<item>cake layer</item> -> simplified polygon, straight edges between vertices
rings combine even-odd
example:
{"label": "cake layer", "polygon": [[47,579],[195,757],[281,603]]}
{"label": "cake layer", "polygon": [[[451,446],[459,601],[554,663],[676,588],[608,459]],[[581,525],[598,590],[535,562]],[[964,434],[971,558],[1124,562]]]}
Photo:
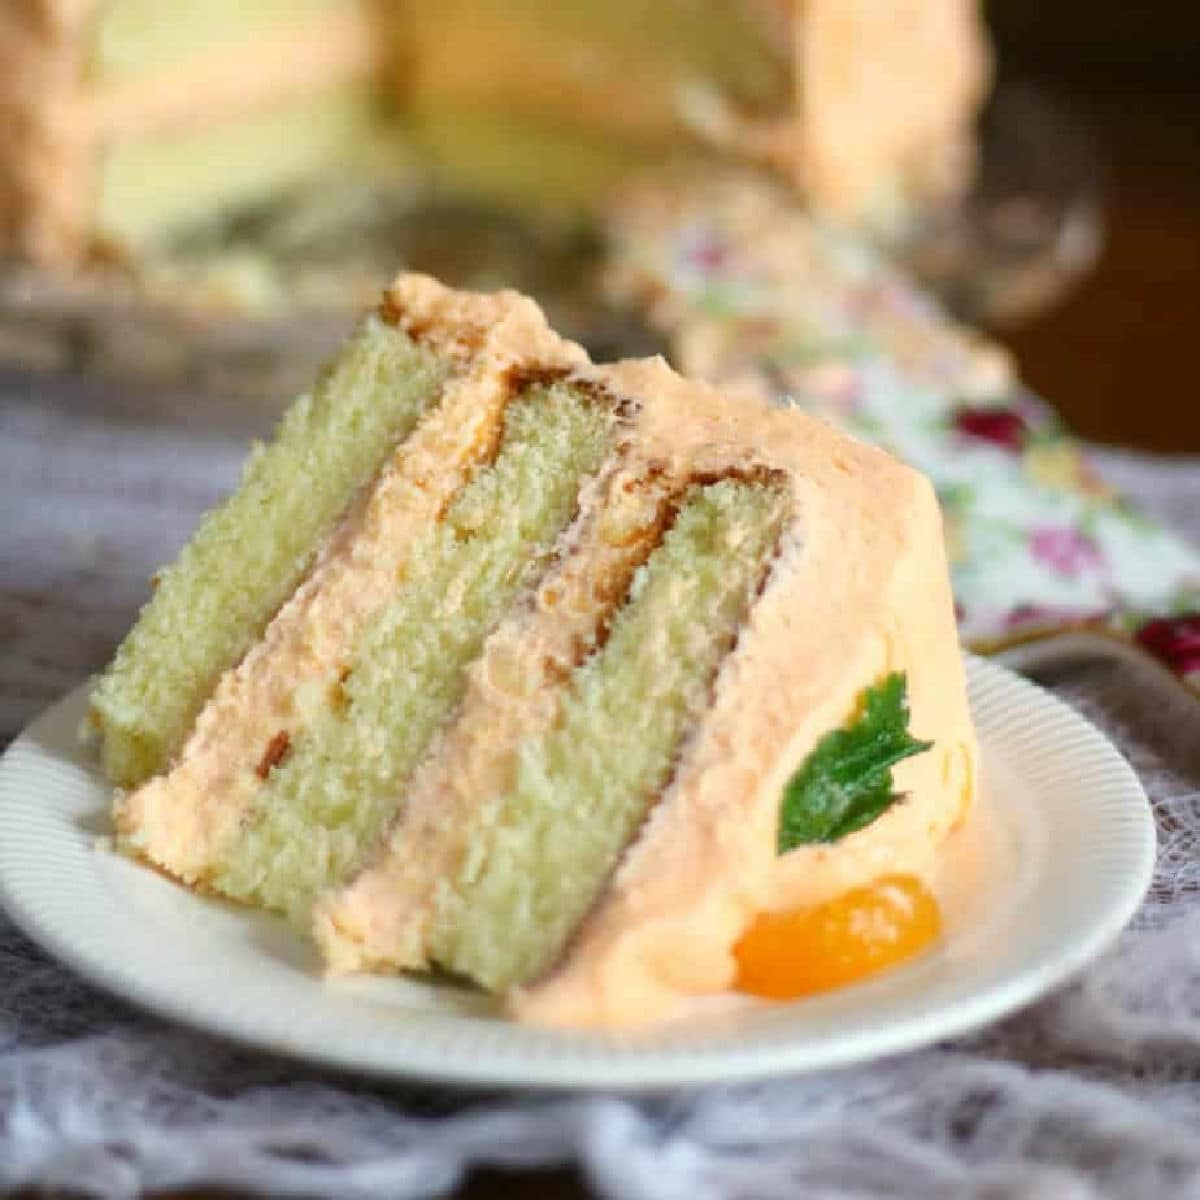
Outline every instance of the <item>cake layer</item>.
{"label": "cake layer", "polygon": [[580,492],[581,518],[572,540],[526,604],[517,606],[486,641],[479,659],[469,668],[466,692],[457,718],[412,778],[402,812],[359,876],[318,904],[314,929],[328,962],[334,970],[419,968],[429,966],[429,936],[438,900],[448,881],[458,876],[471,847],[486,840],[497,814],[497,801],[513,787],[518,749],[553,727],[568,677],[605,639],[612,616],[628,592],[635,573],[659,545],[685,485],[665,472],[661,463],[646,463],[622,448],[608,469]]}
{"label": "cake layer", "polygon": [[[608,371],[613,389],[632,395],[655,394],[652,412],[661,428],[686,423],[691,444],[723,446],[786,476],[792,506],[769,584],[751,608],[700,722],[682,751],[671,782],[570,942],[569,952],[546,977],[510,996],[511,1009],[523,1019],[562,1025],[637,1025],[673,1016],[694,996],[724,991],[735,982],[734,945],[757,914],[820,903],[887,873],[902,872],[935,884],[938,847],[965,813],[975,791],[976,746],[967,706],[936,498],[926,480],[894,460],[796,412],[771,411],[749,399],[731,407],[703,385],[686,383],[656,363],[624,363]],[[895,671],[907,679],[911,735],[934,746],[893,769],[893,790],[901,798],[871,824],[831,844],[802,845],[782,855],[777,851],[781,804],[788,781],[823,737],[852,720],[864,692]]]}
{"label": "cake layer", "polygon": [[591,130],[582,131],[549,121],[517,119],[507,113],[446,106],[415,112],[405,127],[430,183],[438,192],[452,196],[465,194],[485,201],[519,208],[587,212],[621,179],[652,164],[654,157],[646,146]]}
{"label": "cake layer", "polygon": [[[390,602],[409,555],[434,526],[480,467],[495,459],[507,405],[520,385],[520,370],[564,372],[585,359],[581,349],[551,333],[534,304],[509,292],[490,296],[450,292],[426,277],[409,275],[387,293],[382,318],[371,321],[360,338],[378,333],[422,347],[449,373],[409,437],[401,437],[369,487],[361,487],[322,546],[311,571],[238,664],[222,674],[170,771],[120,798],[114,813],[122,846],[189,883],[208,887],[219,856],[249,817],[273,760],[322,714],[345,699],[342,685],[351,653],[367,626]],[[135,660],[136,670],[153,675],[162,665],[131,645],[118,656]],[[335,377],[360,350],[353,341],[330,373]],[[395,381],[389,368],[378,381],[389,388]],[[296,445],[295,455],[317,456]],[[232,503],[249,503],[240,491]]]}
{"label": "cake layer", "polygon": [[98,679],[92,691],[91,719],[100,732],[105,773],[121,787],[130,787],[165,769],[222,673],[240,659],[309,569],[319,548],[358,491],[375,474],[397,440],[409,434],[450,373],[451,361],[374,317],[364,324],[335,366],[285,417],[272,444],[252,454],[238,492],[206,517],[175,563],[158,576],[154,593],[107,671]]}
{"label": "cake layer", "polygon": [[303,21],[289,21],[263,28],[226,46],[198,46],[192,54],[167,70],[90,80],[80,99],[86,98],[86,110],[79,114],[98,148],[117,140],[192,130],[245,117],[286,98],[294,99],[350,82],[375,83],[385,55],[375,28],[365,20],[359,6],[343,4]]}
{"label": "cake layer", "polygon": [[193,128],[165,130],[146,137],[119,138],[97,153],[93,236],[100,242],[126,250],[148,250],[186,232],[213,224],[341,166],[348,167],[368,152],[379,125],[378,99],[369,82],[350,82],[288,96],[249,114],[237,113]]}
{"label": "cake layer", "polygon": [[573,673],[553,729],[518,749],[515,785],[500,801],[494,827],[483,844],[474,844],[462,874],[442,893],[431,945],[437,963],[501,992],[540,976],[557,958],[668,779],[685,735],[706,709],[715,674],[764,579],[786,512],[786,500],[778,485],[730,480],[695,489],[686,499],[662,545],[636,575],[626,605],[615,615],[606,644]]}
{"label": "cake layer", "polygon": [[438,4],[413,5],[406,14],[407,60],[412,65],[398,81],[405,102],[417,112],[503,114],[510,120],[529,120],[577,135],[584,131],[664,147],[684,132],[682,95],[688,87],[707,86],[761,113],[785,111],[791,96],[787,31],[778,37],[761,10],[741,0],[706,0],[701,14],[691,0],[606,0],[558,0],[550,5],[541,0],[442,0]]}
{"label": "cake layer", "polygon": [[465,669],[478,655],[484,639],[524,587],[530,587],[575,510],[580,484],[597,468],[611,445],[616,419],[612,408],[564,385],[531,388],[509,405],[502,442],[494,464],[478,471],[438,524],[411,548],[393,597],[349,651],[339,704],[319,713],[273,770],[255,802],[255,814],[219,864],[211,884],[220,892],[304,918],[317,891],[341,880],[399,808],[408,778],[465,693]]}

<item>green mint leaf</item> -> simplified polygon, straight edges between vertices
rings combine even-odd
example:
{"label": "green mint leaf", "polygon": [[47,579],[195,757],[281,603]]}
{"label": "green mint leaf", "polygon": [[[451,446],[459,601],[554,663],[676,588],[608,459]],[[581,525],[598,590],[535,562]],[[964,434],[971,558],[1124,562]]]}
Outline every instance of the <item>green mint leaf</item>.
{"label": "green mint leaf", "polygon": [[908,731],[909,714],[905,674],[893,673],[861,694],[858,714],[847,727],[828,733],[817,745],[786,785],[782,802],[777,844],[780,855],[804,844],[834,842],[876,820],[897,798],[892,789],[892,767],[906,758],[929,750],[933,743],[914,739]]}

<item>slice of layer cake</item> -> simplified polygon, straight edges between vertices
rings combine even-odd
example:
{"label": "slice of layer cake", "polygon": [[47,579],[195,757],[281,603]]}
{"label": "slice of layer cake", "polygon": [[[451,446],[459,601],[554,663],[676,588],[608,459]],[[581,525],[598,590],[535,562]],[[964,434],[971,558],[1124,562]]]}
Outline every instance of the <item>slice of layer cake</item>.
{"label": "slice of layer cake", "polygon": [[[935,499],[922,476],[802,415],[728,401],[651,360],[598,369],[551,332],[529,300],[449,292],[426,278],[405,277],[250,467],[241,489],[202,524],[94,690],[93,714],[119,793],[114,812],[120,846],[195,887],[275,910],[313,932],[332,970],[447,969],[501,995],[520,1016],[554,1022],[628,1024],[671,1015],[687,997],[730,987],[735,943],[759,913],[818,902],[895,871],[932,880],[938,845],[964,813],[974,786],[974,754]],[[805,784],[888,696],[900,725],[855,783],[822,792]]]}

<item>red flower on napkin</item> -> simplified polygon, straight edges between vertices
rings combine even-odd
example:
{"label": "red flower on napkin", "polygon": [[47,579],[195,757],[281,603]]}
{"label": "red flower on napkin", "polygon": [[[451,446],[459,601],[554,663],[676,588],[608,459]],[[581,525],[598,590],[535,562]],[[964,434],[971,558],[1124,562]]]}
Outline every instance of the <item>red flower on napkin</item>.
{"label": "red flower on napkin", "polygon": [[1030,431],[1025,418],[1014,409],[1001,407],[983,407],[961,406],[953,413],[953,427],[957,432],[971,438],[988,442],[1014,453],[1020,452],[1028,440]]}
{"label": "red flower on napkin", "polygon": [[1148,621],[1135,632],[1135,641],[1181,676],[1200,672],[1200,612],[1177,617],[1159,618]]}

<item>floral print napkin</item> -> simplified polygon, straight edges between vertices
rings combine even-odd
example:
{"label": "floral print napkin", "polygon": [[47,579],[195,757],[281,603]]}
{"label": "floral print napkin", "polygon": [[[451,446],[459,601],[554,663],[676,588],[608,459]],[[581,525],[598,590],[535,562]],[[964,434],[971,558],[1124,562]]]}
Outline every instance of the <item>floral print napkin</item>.
{"label": "floral print napkin", "polygon": [[607,288],[616,301],[636,306],[668,340],[678,368],[736,391],[802,407],[894,452],[933,479],[943,510],[961,631],[967,644],[986,651],[1068,630],[1088,629],[1133,640],[1200,693],[1200,552],[1141,514],[1094,474],[1083,447],[1062,428],[1052,411],[1021,386],[1004,351],[948,319],[937,304],[860,241],[819,224],[776,185],[757,176],[725,171],[641,179],[622,193],[609,210]]}

